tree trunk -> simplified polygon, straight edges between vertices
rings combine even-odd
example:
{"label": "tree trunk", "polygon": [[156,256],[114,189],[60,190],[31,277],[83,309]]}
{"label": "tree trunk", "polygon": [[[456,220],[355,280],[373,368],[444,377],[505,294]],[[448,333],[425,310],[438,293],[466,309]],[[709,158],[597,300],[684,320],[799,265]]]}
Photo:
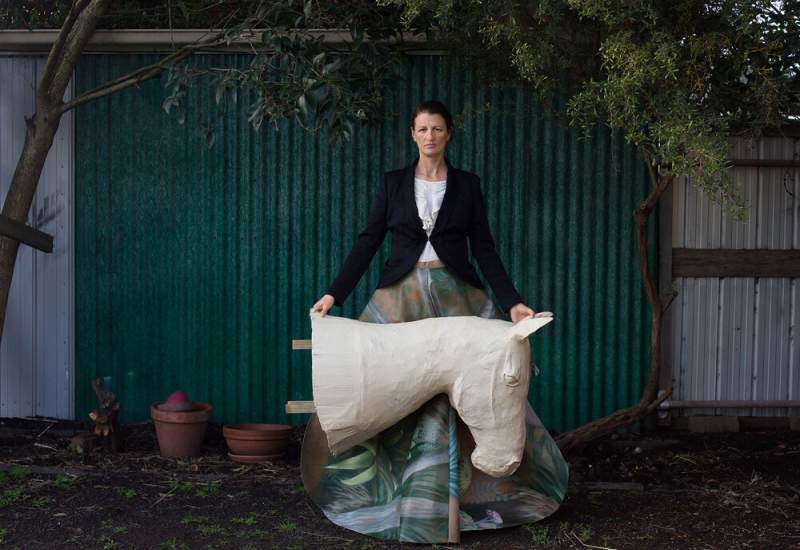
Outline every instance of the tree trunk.
{"label": "tree trunk", "polygon": [[[58,127],[61,114],[39,113],[26,120],[27,130],[23,149],[2,208],[3,216],[25,223],[35,194],[45,161]],[[3,328],[14,268],[19,246],[19,241],[0,234],[0,342],[2,338]]]}
{"label": "tree trunk", "polygon": [[652,211],[665,191],[669,188],[674,176],[660,177],[648,154],[644,156],[651,178],[652,188],[650,193],[634,212],[633,216],[636,224],[636,239],[640,271],[648,302],[651,307],[651,330],[650,363],[648,374],[648,380],[638,404],[615,412],[557,437],[556,441],[562,451],[581,445],[639,420],[654,410],[669,394],[663,396],[659,399],[657,395],[661,363],[661,344],[662,320],[665,307],[658,294],[657,285],[651,273],[648,255],[647,222]]}
{"label": "tree trunk", "polygon": [[[76,0],[72,5],[45,64],[36,94],[36,113],[30,118],[26,118],[26,135],[22,150],[3,205],[2,213],[15,221],[25,223],[28,215],[48,153],[51,147],[61,119],[64,93],[83,49],[94,32],[98,18],[105,11],[108,0]],[[0,340],[1,342],[11,284],[20,241],[0,235]]]}
{"label": "tree trunk", "polygon": [[[86,44],[94,33],[98,19],[106,10],[108,0],[75,0],[50,52],[37,87],[35,115],[26,120],[26,138],[2,208],[2,213],[12,219],[24,223],[27,218],[34,198],[47,156],[64,113],[86,103],[117,92],[158,76],[173,65],[202,49],[212,49],[226,43],[225,31],[221,31],[195,43],[186,45],[153,64],[139,69],[79,95],[65,103],[63,99],[66,88]],[[0,342],[2,337],[13,274],[20,241],[0,235]]]}

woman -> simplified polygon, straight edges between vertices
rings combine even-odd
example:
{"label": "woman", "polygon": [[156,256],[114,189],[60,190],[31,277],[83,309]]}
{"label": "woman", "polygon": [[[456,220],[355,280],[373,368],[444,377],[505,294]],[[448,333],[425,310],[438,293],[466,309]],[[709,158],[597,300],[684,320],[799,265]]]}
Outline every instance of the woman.
{"label": "woman", "polygon": [[[472,467],[469,459],[474,443],[452,410],[446,396],[439,395],[393,427],[338,457],[330,456],[316,418],[312,417],[303,446],[303,478],[310,495],[332,522],[355,531],[388,540],[432,543],[448,541],[448,502],[454,502],[461,531],[503,527],[539,520],[555,511],[563,499],[567,482],[567,465],[552,439],[529,406],[526,451],[521,465],[513,475],[495,479]],[[311,309],[325,315],[333,305],[341,305],[360,279],[389,229],[393,232],[391,255],[382,272],[378,286],[359,320],[380,323],[405,322],[431,317],[473,315],[489,318],[503,318],[506,311],[514,323],[535,313],[523,303],[497,254],[488,224],[478,176],[452,167],[444,156],[453,134],[453,118],[443,104],[435,101],[420,103],[411,120],[411,137],[419,149],[419,158],[410,167],[384,174],[365,227],[328,291]],[[493,290],[502,311],[488,298],[467,254],[467,240],[472,253]]]}

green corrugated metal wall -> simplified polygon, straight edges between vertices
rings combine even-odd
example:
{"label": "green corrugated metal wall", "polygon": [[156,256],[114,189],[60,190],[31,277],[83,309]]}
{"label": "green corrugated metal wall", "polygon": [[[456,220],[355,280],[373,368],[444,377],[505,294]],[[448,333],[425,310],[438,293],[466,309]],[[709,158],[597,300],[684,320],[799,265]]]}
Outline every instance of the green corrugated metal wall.
{"label": "green corrugated metal wall", "polygon": [[[76,315],[77,413],[81,418],[94,404],[90,378],[103,375],[122,401],[124,422],[148,419],[148,405],[178,387],[215,406],[214,421],[286,421],[284,401],[310,399],[310,352],[290,351],[291,338],[309,338],[307,311],[334,276],[361,226],[382,171],[406,165],[416,154],[407,129],[407,114],[425,97],[447,101],[461,125],[447,155],[455,165],[481,174],[498,250],[525,300],[537,310],[553,310],[557,321],[534,339],[534,358],[542,372],[531,384],[531,403],[549,427],[562,431],[636,401],[648,363],[650,316],[638,272],[631,213],[649,189],[644,165],[621,136],[598,127],[588,141],[546,119],[533,99],[518,89],[495,87],[461,70],[451,69],[437,56],[410,56],[406,76],[387,101],[387,123],[377,130],[360,129],[353,141],[330,148],[324,136],[311,137],[290,122],[256,133],[245,124],[246,95],[231,111],[213,149],[205,148],[196,126],[214,113],[213,96],[201,88],[191,91],[185,127],[160,110],[164,87],[156,81],[84,106],[76,114]],[[77,69],[77,86],[82,91],[155,59],[149,55],[86,55]],[[368,300],[388,250],[385,246],[340,314],[355,318]],[[214,63],[245,64],[244,57],[215,55]],[[210,56],[193,62],[210,64]],[[650,224],[652,241],[657,220]]]}

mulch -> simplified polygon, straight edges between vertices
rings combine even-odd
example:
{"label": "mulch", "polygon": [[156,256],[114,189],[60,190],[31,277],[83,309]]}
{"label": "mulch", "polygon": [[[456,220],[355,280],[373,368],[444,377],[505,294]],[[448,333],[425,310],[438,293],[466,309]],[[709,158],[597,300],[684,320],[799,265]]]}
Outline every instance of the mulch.
{"label": "mulch", "polygon": [[[185,460],[160,457],[152,423],[124,426],[125,450],[117,454],[101,448],[80,456],[68,448],[71,436],[87,429],[83,423],[42,419],[0,419],[0,548],[39,549],[189,549],[412,548],[421,546],[384,543],[330,524],[304,493],[299,470],[299,452],[303,427],[296,428],[286,457],[267,464],[243,465],[229,461],[219,425],[210,425],[201,457]],[[569,495],[556,514],[534,525],[463,534],[461,548],[615,548],[619,549],[800,548],[800,432],[767,431],[714,434],[695,434],[678,431],[656,431],[646,434],[615,434],[568,456],[571,474]]]}

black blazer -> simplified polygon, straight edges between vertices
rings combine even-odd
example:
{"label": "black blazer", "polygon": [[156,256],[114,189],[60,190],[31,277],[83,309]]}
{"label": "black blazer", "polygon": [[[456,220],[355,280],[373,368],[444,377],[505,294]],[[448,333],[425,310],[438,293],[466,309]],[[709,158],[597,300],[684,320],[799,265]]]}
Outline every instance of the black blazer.
{"label": "black blazer", "polygon": [[[381,273],[378,288],[389,286],[411,271],[422,253],[428,239],[418,214],[414,193],[414,174],[418,158],[410,167],[385,173],[381,179],[380,186],[371,208],[366,226],[359,234],[338,275],[326,291],[335,298],[335,305],[341,306],[361,278],[388,231],[392,231],[391,254]],[[430,240],[441,261],[455,274],[474,287],[485,288],[468,257],[467,238],[474,257],[492,288],[500,306],[506,312],[522,300],[510,279],[495,249],[495,245],[489,229],[479,176],[455,168],[446,160],[448,168],[445,194]]]}

